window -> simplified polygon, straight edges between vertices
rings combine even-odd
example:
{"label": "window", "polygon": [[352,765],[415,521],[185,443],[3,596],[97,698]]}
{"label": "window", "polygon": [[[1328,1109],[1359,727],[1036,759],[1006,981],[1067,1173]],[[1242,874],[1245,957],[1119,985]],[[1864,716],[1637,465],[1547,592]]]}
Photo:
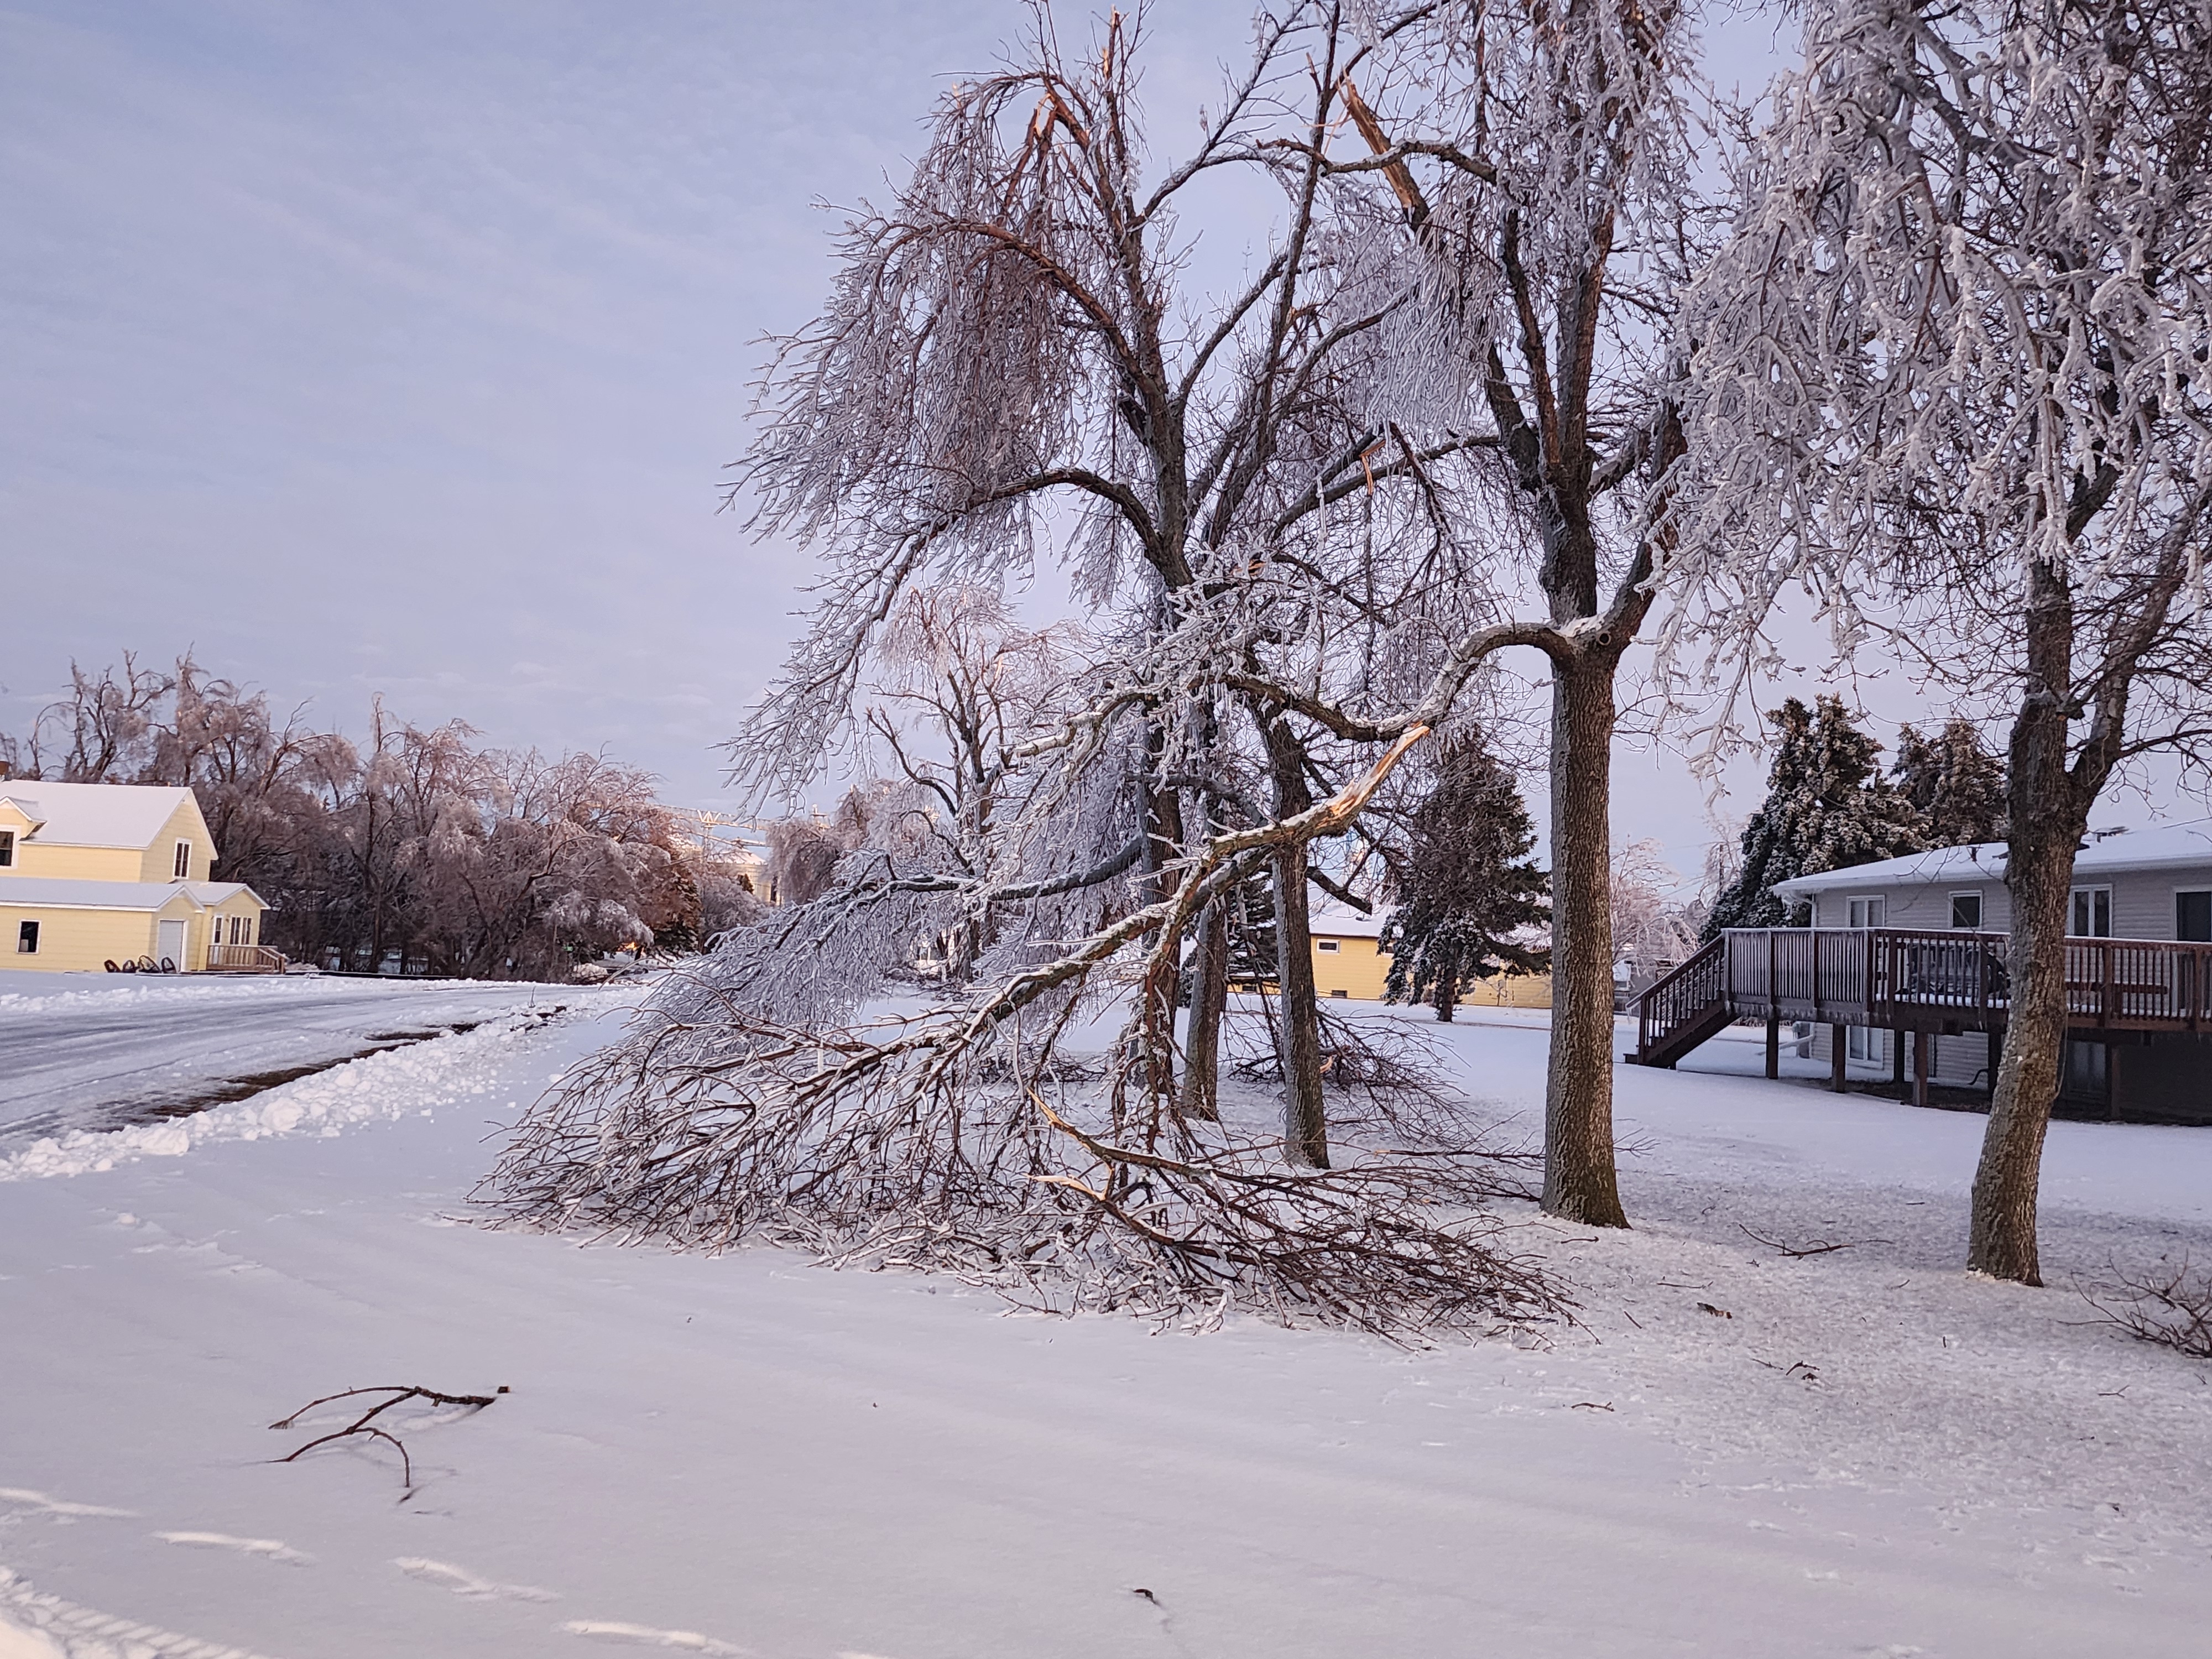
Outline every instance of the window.
{"label": "window", "polygon": [[2106,886],[2075,888],[2072,891],[2069,933],[2073,937],[2112,937],[2111,889]]}
{"label": "window", "polygon": [[1852,928],[1876,928],[1885,926],[1886,898],[1881,896],[1861,896],[1849,898],[1846,902],[1847,919],[1846,926]]}
{"label": "window", "polygon": [[2181,941],[2212,942],[2212,890],[2176,892],[2175,939]]}
{"label": "window", "polygon": [[1954,929],[1978,930],[1981,927],[1983,917],[1982,896],[1978,892],[1955,893],[1951,896],[1951,927]]}
{"label": "window", "polygon": [[1887,1042],[1889,1033],[1877,1029],[1847,1027],[1847,1060],[1853,1061],[1876,1064],[1887,1063],[1888,1057]]}
{"label": "window", "polygon": [[2109,1099],[2110,1051],[2102,1042],[2069,1040],[2065,1045],[2061,1093],[2072,1099],[2102,1103]]}
{"label": "window", "polygon": [[38,921],[27,921],[20,922],[16,950],[19,954],[35,954],[40,948],[40,924]]}
{"label": "window", "polygon": [[1333,999],[1348,999],[1348,990],[1341,988],[1329,990],[1328,996]]}
{"label": "window", "polygon": [[0,868],[9,867],[14,864],[15,832],[12,830],[0,830]]}
{"label": "window", "polygon": [[189,841],[180,841],[175,845],[173,864],[173,878],[182,881],[189,877],[191,847]]}
{"label": "window", "polygon": [[1340,942],[1334,939],[1322,939],[1315,941],[1316,950],[1322,952],[1334,953],[1339,952],[1340,948]]}

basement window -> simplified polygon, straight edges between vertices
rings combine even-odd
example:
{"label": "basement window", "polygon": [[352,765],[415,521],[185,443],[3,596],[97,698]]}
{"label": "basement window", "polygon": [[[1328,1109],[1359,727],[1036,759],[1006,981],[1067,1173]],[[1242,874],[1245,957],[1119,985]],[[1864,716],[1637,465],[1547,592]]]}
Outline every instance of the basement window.
{"label": "basement window", "polygon": [[1340,942],[1333,939],[1322,939],[1315,941],[1316,950],[1322,952],[1334,953],[1339,951],[1340,948]]}
{"label": "basement window", "polygon": [[1329,990],[1328,996],[1333,999],[1348,999],[1348,990],[1341,988]]}
{"label": "basement window", "polygon": [[39,950],[41,924],[38,921],[25,920],[19,924],[17,951],[22,954],[35,954]]}

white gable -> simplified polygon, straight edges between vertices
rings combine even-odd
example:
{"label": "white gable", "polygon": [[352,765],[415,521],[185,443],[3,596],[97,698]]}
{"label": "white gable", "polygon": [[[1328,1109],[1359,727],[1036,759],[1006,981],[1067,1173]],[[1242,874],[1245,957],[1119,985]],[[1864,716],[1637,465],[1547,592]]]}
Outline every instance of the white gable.
{"label": "white gable", "polygon": [[33,837],[40,845],[64,845],[144,849],[151,845],[179,805],[191,798],[191,790],[183,787],[64,783],[29,780],[0,780],[0,799],[10,800],[39,826]]}

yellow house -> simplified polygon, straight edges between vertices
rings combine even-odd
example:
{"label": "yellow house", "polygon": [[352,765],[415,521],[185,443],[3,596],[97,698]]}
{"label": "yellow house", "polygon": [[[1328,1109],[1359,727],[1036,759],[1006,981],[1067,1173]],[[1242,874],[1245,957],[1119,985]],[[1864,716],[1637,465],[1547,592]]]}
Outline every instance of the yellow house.
{"label": "yellow house", "polygon": [[[1314,907],[1310,920],[1317,996],[1324,1000],[1382,1000],[1392,957],[1378,947],[1383,916],[1362,915],[1344,905],[1331,903]],[[1460,1000],[1462,1005],[1549,1008],[1552,1001],[1549,975],[1500,975],[1477,981]]]}
{"label": "yellow house", "polygon": [[149,961],[181,971],[282,969],[283,958],[259,944],[266,904],[246,885],[210,879],[216,854],[210,833],[191,789],[179,787],[72,784],[0,778],[0,970],[97,971],[111,964]]}

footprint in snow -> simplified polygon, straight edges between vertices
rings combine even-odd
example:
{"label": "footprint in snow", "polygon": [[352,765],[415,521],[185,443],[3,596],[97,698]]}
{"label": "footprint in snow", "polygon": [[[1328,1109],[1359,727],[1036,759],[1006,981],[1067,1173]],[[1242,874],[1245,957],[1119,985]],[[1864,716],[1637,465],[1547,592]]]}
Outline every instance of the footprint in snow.
{"label": "footprint in snow", "polygon": [[560,1599],[555,1592],[527,1585],[501,1583],[481,1578],[457,1566],[422,1558],[398,1558],[392,1564],[411,1577],[441,1587],[466,1600],[507,1600],[541,1602]]}
{"label": "footprint in snow", "polygon": [[137,1512],[123,1509],[64,1501],[31,1489],[0,1487],[0,1501],[44,1513],[67,1517],[134,1517]]}
{"label": "footprint in snow", "polygon": [[[0,1568],[0,1653],[10,1657],[20,1650],[40,1659],[112,1659],[119,1653],[135,1659],[263,1659],[249,1650],[220,1644],[101,1613],[36,1590],[30,1583],[6,1568]],[[5,1638],[21,1632],[24,1640],[13,1648],[5,1644]]]}
{"label": "footprint in snow", "polygon": [[660,1629],[617,1621],[574,1620],[558,1627],[569,1634],[602,1640],[718,1656],[747,1656],[751,1650],[693,1632]]}
{"label": "footprint in snow", "polygon": [[306,1565],[313,1561],[313,1556],[293,1549],[279,1540],[242,1538],[217,1533],[192,1531],[166,1531],[154,1534],[161,1541],[185,1547],[227,1549],[271,1561],[290,1565]]}

